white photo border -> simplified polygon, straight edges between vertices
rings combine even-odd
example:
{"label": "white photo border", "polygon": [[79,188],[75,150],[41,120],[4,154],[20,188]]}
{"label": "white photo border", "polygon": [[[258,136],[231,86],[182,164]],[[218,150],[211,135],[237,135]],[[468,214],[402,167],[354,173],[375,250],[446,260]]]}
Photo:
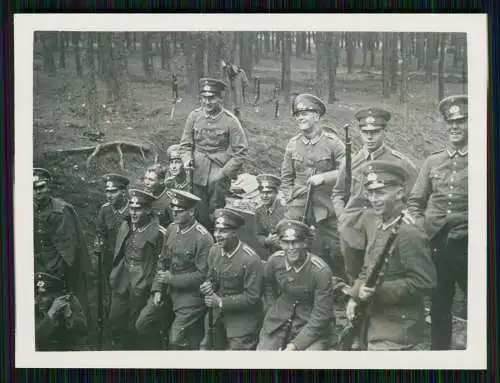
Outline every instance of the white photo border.
{"label": "white photo border", "polygon": [[[333,369],[481,369],[487,368],[487,182],[487,106],[488,54],[487,14],[231,14],[173,14],[14,14],[15,154],[14,194],[15,286],[16,317],[15,352],[16,367],[43,368],[215,368],[238,369],[250,368]],[[306,31],[427,32],[466,32],[468,40],[468,68],[469,124],[475,131],[469,135],[469,229],[469,261],[467,350],[451,351],[361,352],[321,351],[300,352],[174,351],[110,351],[36,352],[34,345],[33,251],[33,232],[25,229],[33,226],[32,195],[33,134],[33,32],[43,30],[82,31],[256,31],[266,30],[281,31]]]}

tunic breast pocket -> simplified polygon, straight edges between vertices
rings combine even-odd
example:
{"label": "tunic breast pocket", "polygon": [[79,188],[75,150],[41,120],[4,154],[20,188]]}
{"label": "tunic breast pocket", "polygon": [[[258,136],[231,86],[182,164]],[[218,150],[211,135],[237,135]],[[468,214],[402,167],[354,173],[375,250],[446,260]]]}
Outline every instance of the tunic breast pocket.
{"label": "tunic breast pocket", "polygon": [[320,156],[316,161],[315,167],[319,173],[327,172],[328,171],[333,170],[333,168],[332,159],[328,156]]}
{"label": "tunic breast pocket", "polygon": [[444,178],[442,174],[438,172],[434,171],[430,173],[429,177],[432,185],[432,189],[435,191],[440,189],[441,188],[442,188]]}
{"label": "tunic breast pocket", "polygon": [[239,290],[243,288],[243,271],[239,271],[235,272],[225,272],[221,273],[220,277],[222,286],[225,290],[229,290],[233,291],[235,290]]}
{"label": "tunic breast pocket", "polygon": [[311,298],[311,294],[312,290],[308,287],[301,285],[296,285],[290,284],[288,287],[288,291],[291,296],[296,300],[303,301],[308,300]]}

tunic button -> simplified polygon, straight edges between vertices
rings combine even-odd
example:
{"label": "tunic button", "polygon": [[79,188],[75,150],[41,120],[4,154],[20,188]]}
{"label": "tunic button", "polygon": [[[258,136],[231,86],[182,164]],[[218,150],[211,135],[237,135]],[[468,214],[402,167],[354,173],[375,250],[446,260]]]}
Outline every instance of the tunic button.
{"label": "tunic button", "polygon": [[453,183],[454,179],[453,176],[450,181],[452,181]]}
{"label": "tunic button", "polygon": [[449,195],[448,193],[448,197],[452,197],[454,195],[450,193]]}
{"label": "tunic button", "polygon": [[453,186],[450,186],[450,189],[453,189]]}
{"label": "tunic button", "polygon": [[448,205],[451,205],[453,203],[450,201],[449,200]]}
{"label": "tunic button", "polygon": [[451,210],[447,210],[447,213],[450,214],[451,212]]}
{"label": "tunic button", "polygon": [[453,170],[453,173],[456,174],[456,170]]}

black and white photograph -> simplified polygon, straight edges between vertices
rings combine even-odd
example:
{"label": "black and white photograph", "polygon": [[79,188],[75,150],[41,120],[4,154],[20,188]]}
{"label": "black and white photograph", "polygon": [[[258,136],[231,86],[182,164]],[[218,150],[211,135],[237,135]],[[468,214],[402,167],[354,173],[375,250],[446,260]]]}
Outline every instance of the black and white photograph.
{"label": "black and white photograph", "polygon": [[487,50],[486,17],[482,15],[138,15],[60,15],[15,15],[15,100],[16,168],[15,175],[16,363],[19,367],[410,368],[481,368],[486,366],[486,150]]}

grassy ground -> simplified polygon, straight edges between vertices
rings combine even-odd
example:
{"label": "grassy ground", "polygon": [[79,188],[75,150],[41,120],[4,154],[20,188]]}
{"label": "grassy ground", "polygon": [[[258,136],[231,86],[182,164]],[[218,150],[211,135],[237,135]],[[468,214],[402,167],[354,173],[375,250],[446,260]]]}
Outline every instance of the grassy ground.
{"label": "grassy ground", "polygon": [[[83,82],[75,76],[72,60],[67,60],[67,68],[58,70],[57,77],[48,77],[36,64],[34,74],[34,165],[48,168],[55,173],[54,193],[74,205],[81,216],[87,236],[93,238],[95,216],[104,198],[99,180],[104,173],[120,171],[117,153],[112,152],[97,156],[89,170],[84,166],[88,154],[57,154],[56,150],[88,146],[96,144],[83,135],[87,130],[86,110]],[[386,100],[382,98],[382,85],[378,74],[362,73],[347,74],[343,68],[339,68],[336,89],[337,103],[328,106],[328,111],[322,123],[334,128],[342,135],[341,126],[350,121],[355,127],[354,114],[357,109],[368,106],[382,106],[393,114],[388,130],[387,139],[392,146],[412,158],[418,167],[430,153],[443,147],[447,141],[436,111],[437,101],[437,83],[425,84],[418,74],[412,74],[410,81],[410,100],[405,104],[400,104],[396,95]],[[169,117],[173,92],[166,81],[145,80],[138,58],[130,58],[129,63],[130,80],[126,84],[129,95],[127,101],[117,105],[111,105],[105,100],[106,88],[102,82],[98,81],[98,101],[102,108],[101,125],[106,135],[105,141],[122,140],[153,145],[163,161],[166,148],[180,139],[185,120],[189,112],[198,105],[197,99],[183,94],[184,78],[180,77],[180,90],[183,101],[177,105],[175,118],[171,121]],[[261,77],[261,104],[258,112],[248,104],[242,111],[244,126],[247,132],[251,147],[250,160],[245,166],[246,171],[255,174],[262,172],[278,174],[286,143],[296,132],[295,123],[292,118],[290,105],[280,101],[280,119],[274,119],[274,105],[270,102],[275,81],[280,78],[280,64],[272,59],[260,60],[252,75]],[[304,92],[316,93],[314,87],[315,65],[314,60],[292,58],[292,94]],[[125,174],[135,181],[140,179],[148,163],[154,160],[150,157],[145,162],[139,154],[127,153],[125,157]],[[463,92],[462,84],[450,81],[445,88],[445,95]],[[169,79],[169,73],[155,67],[155,79]],[[352,129],[354,150],[360,147],[360,139],[356,129]],[[461,310],[463,296],[458,296],[455,311]]]}

